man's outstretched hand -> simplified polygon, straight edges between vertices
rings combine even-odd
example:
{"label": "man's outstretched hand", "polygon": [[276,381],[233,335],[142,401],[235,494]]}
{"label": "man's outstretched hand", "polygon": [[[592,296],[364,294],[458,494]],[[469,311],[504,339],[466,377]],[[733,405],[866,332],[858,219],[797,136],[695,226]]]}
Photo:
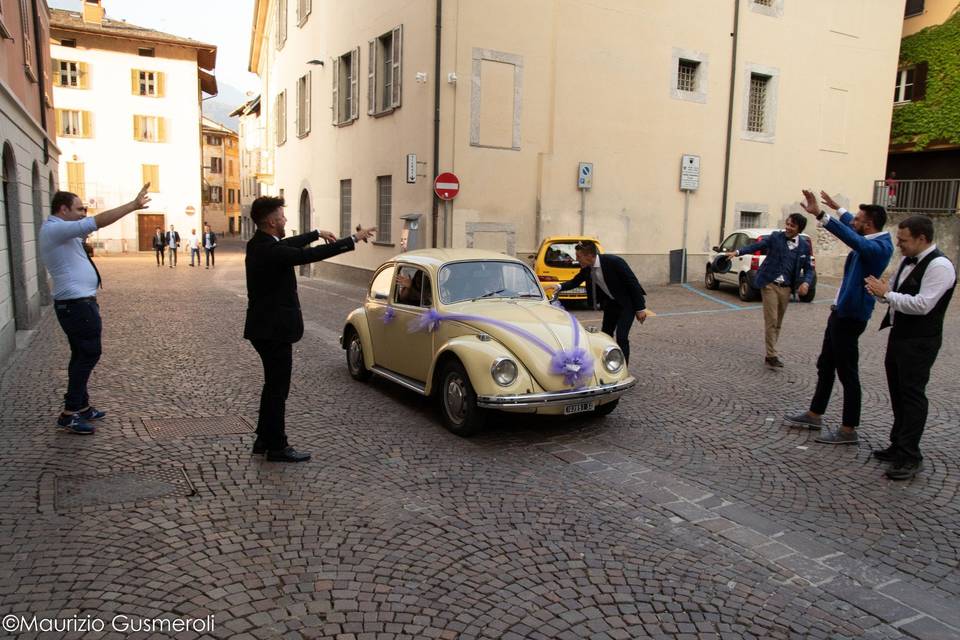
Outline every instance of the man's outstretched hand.
{"label": "man's outstretched hand", "polygon": [[372,227],[364,229],[357,225],[355,235],[358,241],[362,241],[366,242],[375,235],[376,228]]}
{"label": "man's outstretched hand", "polygon": [[809,214],[819,217],[821,210],[814,194],[811,190],[804,189],[802,191],[805,201],[801,203],[801,207]]}
{"label": "man's outstretched hand", "polygon": [[135,210],[145,209],[151,201],[148,192],[151,183],[149,182],[144,185],[136,197],[131,203]]}
{"label": "man's outstretched hand", "polygon": [[822,203],[834,210],[838,210],[841,206],[825,191],[821,190],[820,194]]}

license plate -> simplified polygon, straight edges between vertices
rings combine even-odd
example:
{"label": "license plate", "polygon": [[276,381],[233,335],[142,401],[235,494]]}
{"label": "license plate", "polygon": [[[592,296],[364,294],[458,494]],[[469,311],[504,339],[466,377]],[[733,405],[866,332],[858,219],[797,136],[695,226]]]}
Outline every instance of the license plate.
{"label": "license plate", "polygon": [[576,287],[578,288],[571,289],[563,292],[563,294],[570,295],[585,295],[587,290],[583,287]]}
{"label": "license plate", "polygon": [[564,408],[564,415],[568,415],[586,412],[594,410],[595,406],[595,402],[591,401],[582,403],[566,405]]}

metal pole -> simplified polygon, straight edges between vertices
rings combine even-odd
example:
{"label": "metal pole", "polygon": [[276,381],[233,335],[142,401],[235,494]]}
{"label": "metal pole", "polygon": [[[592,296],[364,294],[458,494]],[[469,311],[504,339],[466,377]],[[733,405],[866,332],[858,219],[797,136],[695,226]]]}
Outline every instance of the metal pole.
{"label": "metal pole", "polygon": [[585,208],[585,202],[586,190],[581,188],[580,191],[581,200],[580,215],[580,234],[581,236],[585,234],[585,217],[586,213]]}
{"label": "metal pole", "polygon": [[451,200],[444,200],[444,234],[445,240],[444,245],[448,248],[452,248],[452,215]]}
{"label": "metal pole", "polygon": [[681,274],[681,283],[686,283],[687,255],[687,234],[688,220],[689,198],[689,190],[684,190],[684,209],[682,233],[682,251]]}

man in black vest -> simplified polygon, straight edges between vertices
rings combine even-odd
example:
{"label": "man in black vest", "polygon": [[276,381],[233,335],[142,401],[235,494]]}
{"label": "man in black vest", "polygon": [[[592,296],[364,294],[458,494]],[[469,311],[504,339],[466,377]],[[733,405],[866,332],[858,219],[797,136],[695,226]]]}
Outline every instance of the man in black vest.
{"label": "man in black vest", "polygon": [[628,337],[634,318],[642,324],[647,316],[645,301],[646,293],[628,264],[621,257],[610,254],[598,255],[597,245],[591,241],[583,241],[575,246],[576,257],[581,268],[575,277],[561,285],[560,290],[568,290],[586,283],[588,303],[592,308],[599,308],[603,310],[602,331],[615,338],[624,355],[625,361],[629,361],[630,350]]}
{"label": "man in black vest", "polygon": [[[256,439],[253,446],[253,454],[264,454],[271,461],[302,462],[310,459],[310,453],[298,451],[289,446],[285,432],[285,404],[289,391],[292,366],[292,344],[303,338],[304,326],[298,296],[294,266],[316,262],[354,249],[359,240],[366,240],[374,234],[374,228],[362,229],[350,237],[338,240],[331,232],[315,231],[285,239],[284,198],[264,196],[256,199],[251,206],[251,216],[258,229],[247,245],[245,262],[248,303],[243,338],[249,339],[261,358],[264,370],[264,383],[260,400]],[[322,237],[328,244],[313,247],[307,246]]]}
{"label": "man in black vest", "polygon": [[872,452],[877,459],[892,463],[886,474],[889,479],[902,480],[913,478],[923,467],[919,444],[926,422],[928,405],[925,388],[942,342],[943,322],[956,282],[956,268],[933,243],[934,231],[932,221],[924,216],[911,216],[898,224],[897,245],[904,256],[891,286],[871,276],[865,279],[867,290],[889,307],[880,329],[891,327],[885,359],[885,366],[894,419],[888,448]]}
{"label": "man in black vest", "polygon": [[165,251],[165,235],[159,226],[155,228],[155,234],[152,240],[152,246],[156,255],[157,266],[160,267],[165,263],[164,257]]}

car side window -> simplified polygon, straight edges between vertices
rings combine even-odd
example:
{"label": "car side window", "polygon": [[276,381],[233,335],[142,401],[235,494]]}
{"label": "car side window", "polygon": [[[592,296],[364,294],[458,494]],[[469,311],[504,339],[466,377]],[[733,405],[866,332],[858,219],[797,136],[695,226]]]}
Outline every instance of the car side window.
{"label": "car side window", "polygon": [[412,266],[404,266],[399,269],[397,280],[398,280],[394,296],[394,303],[414,306],[429,306],[429,303],[424,305],[422,300],[424,291],[429,289],[429,278],[424,271]]}
{"label": "car side window", "polygon": [[735,249],[740,249],[747,246],[754,241],[746,235],[741,233],[742,234],[737,234],[737,237],[735,245]]}
{"label": "car side window", "polygon": [[728,236],[720,246],[721,252],[726,252],[735,250],[736,246],[736,240],[740,234],[732,234]]}
{"label": "car side window", "polygon": [[386,301],[389,300],[390,289],[394,279],[395,266],[391,264],[384,268],[379,272],[375,276],[370,287],[369,296],[374,299]]}
{"label": "car side window", "polygon": [[428,275],[424,274],[423,279],[422,289],[421,306],[428,308],[432,306],[432,291],[430,279]]}

